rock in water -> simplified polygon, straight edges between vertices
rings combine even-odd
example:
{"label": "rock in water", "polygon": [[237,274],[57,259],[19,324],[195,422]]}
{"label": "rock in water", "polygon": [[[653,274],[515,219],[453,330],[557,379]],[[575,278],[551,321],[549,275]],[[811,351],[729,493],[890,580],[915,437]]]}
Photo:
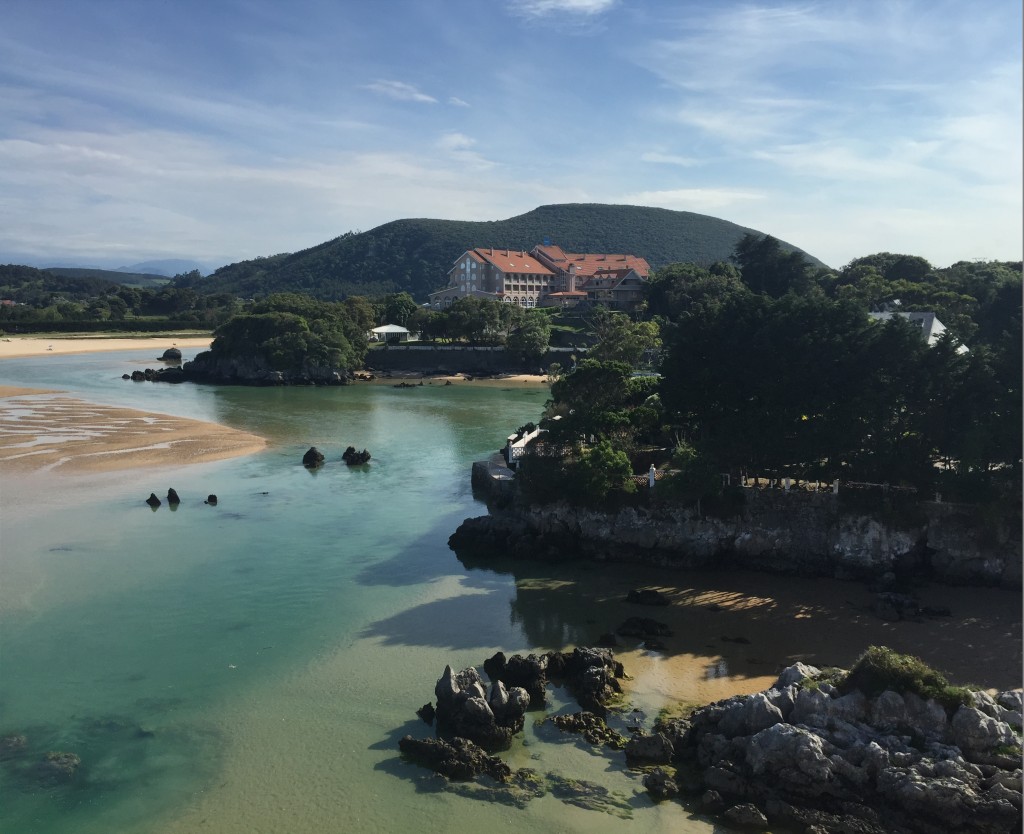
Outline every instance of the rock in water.
{"label": "rock in water", "polygon": [[205,502],[205,503],[212,506],[216,506],[218,502],[218,497],[214,494],[209,494]]}
{"label": "rock in water", "polygon": [[155,493],[151,493],[148,499],[146,499],[146,503],[152,508],[155,509],[159,507],[162,503]]}
{"label": "rock in water", "polygon": [[324,460],[324,455],[314,446],[309,449],[304,455],[302,459],[303,465],[310,468],[317,467],[323,464]]}
{"label": "rock in water", "polygon": [[167,495],[167,500],[170,505],[176,505],[180,504],[180,499],[177,493],[173,488],[169,488]]}
{"label": "rock in water", "polygon": [[159,358],[163,361],[175,361],[180,362],[182,359],[182,354],[181,350],[175,347],[173,347],[165,350],[163,354]]}
{"label": "rock in water", "polygon": [[349,466],[361,465],[366,463],[371,459],[371,454],[365,449],[358,451],[352,446],[347,447],[342,456],[342,460]]}

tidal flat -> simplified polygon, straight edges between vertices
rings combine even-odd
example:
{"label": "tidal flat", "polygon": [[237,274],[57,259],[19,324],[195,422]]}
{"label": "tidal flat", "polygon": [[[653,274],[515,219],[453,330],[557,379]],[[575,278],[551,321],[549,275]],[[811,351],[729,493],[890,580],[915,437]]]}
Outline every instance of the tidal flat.
{"label": "tidal flat", "polygon": [[[0,484],[0,735],[24,734],[26,749],[0,762],[0,829],[39,832],[198,832],[448,830],[452,825],[540,831],[713,831],[712,824],[678,803],[651,804],[636,772],[536,723],[531,712],[522,738],[505,755],[510,765],[594,783],[609,799],[598,811],[569,804],[550,792],[519,807],[449,785],[399,757],[400,736],[432,732],[414,714],[429,699],[444,666],[479,665],[494,652],[547,651],[588,644],[632,614],[653,615],[673,627],[664,652],[648,652],[626,638],[615,656],[625,665],[630,711],[619,720],[650,724],[659,712],[761,689],[792,661],[847,665],[869,644],[884,644],[922,657],[958,682],[996,688],[1019,685],[1021,674],[1020,593],[996,589],[922,587],[922,603],[950,609],[951,617],[887,623],[871,614],[869,591],[855,583],[714,572],[685,574],[622,566],[458,560],[446,540],[463,518],[486,511],[469,490],[470,463],[493,452],[511,430],[538,417],[548,393],[542,388],[450,386],[257,389],[124,382],[120,374],[154,362],[148,353],[126,352],[0,361],[0,385],[61,390],[83,402],[211,422],[267,439],[264,450],[226,461],[102,471],[5,473]],[[40,785],[31,765],[50,751],[75,752],[82,764],[68,783]],[[674,604],[649,611],[623,601],[631,587],[660,587]],[[146,507],[145,497],[174,487],[183,500],[177,509]],[[349,444],[373,453],[367,467],[346,467],[339,458]],[[325,465],[312,473],[300,465],[301,455],[313,444],[326,454]],[[549,712],[575,710],[566,693],[555,690]]]}

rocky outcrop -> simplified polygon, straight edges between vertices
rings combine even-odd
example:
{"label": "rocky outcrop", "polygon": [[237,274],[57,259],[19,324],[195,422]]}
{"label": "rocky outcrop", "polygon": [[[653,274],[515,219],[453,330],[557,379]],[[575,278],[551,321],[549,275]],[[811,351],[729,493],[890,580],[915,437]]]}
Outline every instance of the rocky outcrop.
{"label": "rocky outcrop", "polygon": [[317,365],[307,362],[300,367],[281,370],[272,367],[260,357],[252,356],[241,358],[215,358],[211,352],[207,351],[179,367],[135,371],[129,376],[133,381],[176,382],[186,381],[227,384],[262,386],[313,385],[346,385],[351,381],[350,372],[344,368]]}
{"label": "rocky outcrop", "polygon": [[161,361],[174,362],[181,362],[182,358],[182,354],[181,350],[175,347],[172,347],[165,350],[159,358]]}
{"label": "rocky outcrop", "polygon": [[348,446],[342,455],[342,459],[348,466],[354,466],[366,464],[371,458],[371,454],[365,449],[358,451],[352,446]]}
{"label": "rocky outcrop", "polygon": [[160,500],[155,494],[151,492],[150,496],[146,499],[146,503],[153,509],[156,509],[161,506],[162,502]]}
{"label": "rocky outcrop", "polygon": [[428,724],[435,723],[441,736],[466,738],[489,752],[507,749],[514,735],[523,729],[527,709],[544,706],[549,678],[565,685],[586,712],[603,720],[608,704],[622,691],[617,680],[625,674],[608,649],[580,648],[570,652],[552,652],[542,655],[514,656],[507,658],[501,651],[485,661],[484,669],[491,681],[489,688],[473,666],[457,673],[448,665],[435,686],[436,708],[428,703],[416,713]]}
{"label": "rocky outcrop", "polygon": [[434,691],[437,703],[434,713],[439,733],[470,740],[489,752],[507,749],[513,736],[523,729],[526,711],[530,704],[530,697],[526,690],[515,686],[507,688],[501,680],[493,681],[488,691],[475,668],[469,667],[456,674],[450,666],[446,666],[443,674],[436,684]]}
{"label": "rocky outcrop", "polygon": [[[555,561],[582,558],[604,561],[635,562],[673,568],[731,567],[801,575],[873,580],[886,575],[926,574],[941,581],[1020,587],[1022,555],[1018,521],[981,521],[969,512],[954,510],[948,505],[922,501],[905,523],[888,522],[847,509],[838,496],[832,494],[745,490],[735,512],[725,518],[699,513],[697,509],[653,504],[606,512],[559,503],[542,506],[524,506],[508,498],[487,516],[465,520],[448,541],[452,549],[474,555],[497,554],[517,558]],[[474,468],[474,483],[485,475],[483,468]]]}
{"label": "rocky outcrop", "polygon": [[303,456],[302,461],[303,466],[310,468],[315,468],[321,466],[325,460],[325,456],[315,447],[310,447]]}
{"label": "rocky outcrop", "polygon": [[466,739],[456,737],[450,742],[435,738],[419,740],[407,735],[400,740],[399,747],[402,753],[418,763],[452,780],[470,780],[482,775],[486,775],[498,782],[506,782],[512,774],[511,768],[496,757],[489,755],[477,745]]}
{"label": "rocky outcrop", "polygon": [[799,831],[848,831],[866,834],[1020,831],[1022,807],[1020,745],[1019,691],[1001,694],[997,700],[978,692],[973,705],[962,704],[953,710],[908,692],[885,691],[873,698],[856,689],[845,694],[827,683],[807,685],[818,669],[801,666],[788,668],[771,689],[751,696],[732,698],[697,710],[688,718],[665,722],[658,729],[672,743],[675,763],[700,776],[687,786],[692,794],[713,794],[725,821],[762,829],[769,824],[790,826]]}

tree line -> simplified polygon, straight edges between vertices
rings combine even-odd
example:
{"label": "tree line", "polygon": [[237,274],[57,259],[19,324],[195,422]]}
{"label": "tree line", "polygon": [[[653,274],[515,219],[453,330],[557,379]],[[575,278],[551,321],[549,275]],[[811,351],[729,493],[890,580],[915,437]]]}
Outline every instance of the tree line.
{"label": "tree line", "polygon": [[[645,316],[657,324],[663,345],[658,386],[639,395],[626,366],[609,360],[602,344],[570,374],[554,383],[545,422],[551,441],[572,450],[560,464],[567,479],[572,467],[592,468],[596,456],[617,475],[599,482],[576,471],[575,481],[600,486],[589,498],[601,501],[617,489],[630,489],[628,461],[637,449],[652,445],[671,448],[678,492],[693,498],[720,490],[720,472],[831,480],[836,478],[911,486],[926,496],[937,490],[948,496],[982,500],[1019,490],[1021,479],[1021,263],[960,263],[935,271],[923,258],[885,253],[858,259],[836,272],[815,267],[769,238],[748,235],[738,243],[732,260],[704,267],[681,263],[656,272],[649,283]],[[898,315],[881,322],[868,316],[871,310],[936,312],[949,330],[931,346],[916,327]]]}

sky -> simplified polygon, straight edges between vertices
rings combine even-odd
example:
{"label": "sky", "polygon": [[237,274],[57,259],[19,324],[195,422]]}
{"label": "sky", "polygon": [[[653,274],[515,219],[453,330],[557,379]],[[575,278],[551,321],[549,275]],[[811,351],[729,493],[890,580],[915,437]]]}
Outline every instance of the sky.
{"label": "sky", "polygon": [[190,258],[209,268],[252,257],[302,250],[338,236],[407,217],[498,221],[546,204],[588,202],[652,206],[711,215],[773,235],[838,268],[855,258],[884,251],[922,256],[939,268],[961,260],[1022,259],[1022,10],[1020,0],[907,0],[749,3],[724,0],[224,0],[4,0],[0,7],[0,262],[113,267],[162,258]]}

